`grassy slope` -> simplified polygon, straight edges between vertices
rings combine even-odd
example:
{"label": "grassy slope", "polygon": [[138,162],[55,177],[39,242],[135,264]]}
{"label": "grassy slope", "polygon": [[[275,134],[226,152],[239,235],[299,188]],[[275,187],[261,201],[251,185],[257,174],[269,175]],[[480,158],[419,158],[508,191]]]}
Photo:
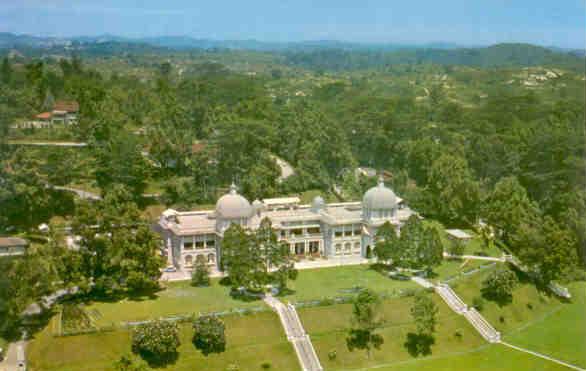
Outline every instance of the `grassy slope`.
{"label": "grassy slope", "polygon": [[[403,298],[384,301],[383,309],[386,325],[380,332],[384,339],[384,343],[380,349],[373,352],[371,359],[367,359],[365,351],[348,352],[345,340],[350,322],[352,306],[348,304],[311,308],[300,309],[299,313],[305,328],[310,335],[324,368],[334,370],[363,368],[413,359],[404,345],[408,333],[415,330],[410,313],[412,299]],[[477,333],[466,322],[464,318],[453,313],[436,295],[432,296],[440,309],[436,340],[436,345],[431,347],[432,355],[459,352],[482,345],[483,341]],[[333,362],[328,359],[328,352],[336,350],[337,356]],[[463,334],[461,341],[454,336],[457,329]]]}
{"label": "grassy slope", "polygon": [[[185,370],[212,371],[223,370],[231,363],[239,365],[241,370],[259,369],[262,362],[269,361],[276,370],[298,370],[298,364],[293,348],[287,341],[276,314],[269,312],[244,317],[234,316],[225,318],[227,341],[226,352],[215,355],[203,356],[191,343],[192,330],[189,324],[181,326],[181,345],[179,349],[179,357],[176,363],[163,368],[167,370]],[[29,349],[30,366],[33,371],[92,371],[112,370],[112,364],[122,355],[130,351],[130,332],[120,331],[98,334],[69,337],[53,338],[47,327],[31,343]]]}
{"label": "grassy slope", "polygon": [[533,319],[527,324],[518,329],[511,331],[504,340],[518,346],[546,354],[581,367],[586,368],[586,319],[584,315],[586,306],[586,283],[575,283],[569,286],[573,296],[572,302],[557,305],[542,315]]}
{"label": "grassy slope", "polygon": [[353,295],[348,290],[357,286],[369,288],[377,292],[390,294],[395,290],[419,287],[410,281],[395,281],[372,269],[367,265],[355,265],[318,269],[304,270],[300,270],[297,280],[290,283],[289,286],[295,293],[283,297],[283,301],[297,301],[312,300],[327,297]]}
{"label": "grassy slope", "polygon": [[487,345],[478,348],[463,352],[458,352],[421,359],[414,359],[407,361],[398,363],[384,367],[377,368],[378,371],[453,371],[451,370],[519,371],[531,370],[532,371],[565,371],[569,370],[568,368],[524,353],[508,349],[501,345]]}

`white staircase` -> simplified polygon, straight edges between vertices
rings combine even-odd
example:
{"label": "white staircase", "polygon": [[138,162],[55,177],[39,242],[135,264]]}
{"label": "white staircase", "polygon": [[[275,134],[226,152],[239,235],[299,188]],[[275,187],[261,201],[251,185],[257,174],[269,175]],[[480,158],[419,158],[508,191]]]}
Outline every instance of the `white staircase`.
{"label": "white staircase", "polygon": [[285,305],[278,300],[271,296],[266,296],[264,301],[276,311],[280,318],[282,325],[285,330],[287,338],[293,345],[303,371],[323,371],[321,364],[309,337],[304,330],[299,317],[294,306],[290,304]]}
{"label": "white staircase", "polygon": [[493,328],[484,318],[481,314],[476,311],[473,307],[464,313],[465,318],[470,322],[481,335],[484,338],[491,343],[496,343],[500,342],[500,333]]}
{"label": "white staircase", "polygon": [[[498,343],[501,339],[500,333],[474,308],[469,308],[448,284],[442,283],[432,286],[438,294],[454,312],[464,316],[480,334],[484,339],[491,343]],[[425,285],[416,281],[416,282],[425,287],[429,287],[429,283],[427,280]]]}
{"label": "white staircase", "polygon": [[452,310],[461,315],[465,313],[468,309],[468,307],[455,293],[449,285],[445,284],[440,284],[435,286],[435,290],[442,298],[448,305]]}

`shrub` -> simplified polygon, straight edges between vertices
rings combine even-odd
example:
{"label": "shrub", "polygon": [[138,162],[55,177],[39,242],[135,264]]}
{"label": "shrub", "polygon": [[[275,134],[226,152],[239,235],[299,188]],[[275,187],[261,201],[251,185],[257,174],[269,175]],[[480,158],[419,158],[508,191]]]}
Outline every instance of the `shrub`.
{"label": "shrub", "polygon": [[460,242],[451,242],[448,248],[448,252],[452,255],[460,256],[464,254],[465,248],[464,244]]}
{"label": "shrub", "polygon": [[337,351],[335,349],[328,351],[328,357],[330,361],[332,361],[336,359],[337,357]]}
{"label": "shrub", "polygon": [[502,269],[498,269],[492,272],[482,283],[482,292],[485,297],[503,304],[511,301],[512,297],[512,293],[514,288],[518,282],[517,276],[510,270],[506,268]]}
{"label": "shrub", "polygon": [[461,330],[459,329],[455,331],[454,336],[459,340],[461,340],[463,336]]}
{"label": "shrub", "polygon": [[195,331],[193,338],[193,342],[196,348],[202,351],[205,356],[211,353],[219,353],[225,350],[226,343],[224,322],[216,316],[202,316],[194,320],[193,327]]}
{"label": "shrub", "polygon": [[192,273],[192,277],[191,282],[193,286],[209,286],[210,284],[209,270],[205,262],[197,261]]}
{"label": "shrub", "polygon": [[158,360],[164,359],[176,354],[180,343],[177,324],[172,322],[159,320],[144,324],[135,328],[132,334],[132,349],[135,353],[139,353],[144,356]]}
{"label": "shrub", "polygon": [[481,312],[484,308],[484,301],[480,296],[479,298],[478,296],[473,298],[473,306],[477,311]]}
{"label": "shrub", "polygon": [[266,361],[261,364],[261,368],[265,370],[271,369],[272,365],[270,362]]}

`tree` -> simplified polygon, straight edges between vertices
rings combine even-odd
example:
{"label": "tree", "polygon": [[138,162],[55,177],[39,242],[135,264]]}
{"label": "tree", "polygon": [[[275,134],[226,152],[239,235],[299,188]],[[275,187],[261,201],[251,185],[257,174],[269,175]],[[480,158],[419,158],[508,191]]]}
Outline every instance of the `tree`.
{"label": "tree", "polygon": [[173,322],[160,320],[156,320],[146,324],[140,325],[135,328],[132,333],[132,350],[147,359],[156,362],[165,362],[176,356],[178,348],[180,344],[178,325]]}
{"label": "tree", "polygon": [[431,346],[435,341],[433,336],[437,322],[437,317],[438,309],[437,307],[429,295],[426,292],[422,291],[415,295],[412,307],[411,308],[411,314],[416,325],[416,333],[408,333],[405,345],[411,354],[415,356],[422,354],[426,355],[431,353]]}
{"label": "tree", "polygon": [[574,235],[571,231],[555,222],[550,216],[531,222],[523,222],[511,237],[511,241],[510,246],[517,256],[532,272],[536,273],[542,284],[548,284],[552,281],[564,278],[577,267],[578,259],[576,248],[577,243]]}
{"label": "tree", "polygon": [[92,280],[95,284],[93,289],[104,294],[109,294],[121,290],[140,291],[153,289],[158,287],[158,279],[161,273],[160,269],[164,263],[159,253],[159,238],[150,228],[149,224],[144,218],[127,189],[118,185],[109,190],[102,200],[94,202],[83,201],[78,204],[75,217],[72,224],[73,233],[81,237],[79,253],[82,259],[83,271],[88,280]]}
{"label": "tree", "polygon": [[383,225],[378,228],[376,235],[376,240],[374,250],[378,261],[383,262],[393,261],[393,264],[400,264],[403,257],[402,254],[403,249],[394,227],[387,221]]}
{"label": "tree", "polygon": [[381,302],[380,296],[371,290],[367,289],[360,292],[353,301],[352,322],[352,326],[346,339],[347,346],[350,351],[357,349],[366,350],[368,359],[370,357],[372,348],[379,349],[384,342],[383,337],[375,332],[383,325],[380,308]]}
{"label": "tree", "polygon": [[194,321],[193,325],[194,331],[193,342],[196,348],[202,351],[202,353],[206,356],[211,353],[220,353],[224,351],[226,346],[225,329],[224,321],[215,316],[200,316]]}
{"label": "tree", "polygon": [[117,371],[147,371],[151,369],[146,362],[141,359],[130,354],[121,356],[119,360],[114,363],[114,369]]}
{"label": "tree", "polygon": [[461,223],[474,224],[477,220],[480,202],[480,188],[479,184],[473,177],[464,158],[449,154],[445,154],[434,160],[428,173],[428,184],[425,188],[425,200],[420,206],[430,214],[434,216],[441,221],[452,223]]}
{"label": "tree", "polygon": [[255,234],[257,248],[261,255],[260,257],[263,261],[264,265],[265,282],[270,279],[270,270],[275,269],[274,275],[279,285],[281,290],[286,290],[288,279],[295,280],[298,275],[291,257],[288,244],[278,241],[277,235],[269,218],[265,217],[261,221],[260,225]]}
{"label": "tree", "polygon": [[[48,188],[46,185],[46,177],[41,170],[41,163],[30,151],[23,149],[18,149],[0,168],[0,208],[2,211],[0,218],[0,228],[4,224],[10,226],[16,226],[22,229],[27,229],[33,227],[46,220],[51,216],[51,196]],[[3,221],[3,216],[7,219]]]}
{"label": "tree", "polygon": [[414,297],[414,301],[411,310],[411,314],[416,325],[418,335],[432,336],[435,331],[435,329],[437,322],[437,317],[438,309],[437,307],[429,295],[425,292],[421,291]]}
{"label": "tree", "polygon": [[222,241],[222,256],[221,263],[223,269],[227,270],[233,291],[241,287],[250,288],[258,288],[257,284],[259,283],[255,277],[262,276],[258,273],[264,270],[262,263],[258,258],[258,252],[255,247],[253,238],[247,231],[237,224],[231,224],[228,229],[224,232],[224,237]]}
{"label": "tree", "polygon": [[196,260],[196,263],[192,273],[191,284],[194,286],[209,286],[210,284],[209,270],[206,263],[204,261]]}
{"label": "tree", "polygon": [[405,223],[401,229],[401,234],[400,239],[402,248],[401,255],[402,253],[401,261],[406,265],[412,268],[430,270],[441,263],[443,258],[443,246],[438,226],[430,222],[422,222],[417,215],[412,215]]}
{"label": "tree", "polygon": [[489,195],[484,203],[484,208],[482,212],[486,219],[487,223],[497,229],[498,236],[508,243],[512,234],[519,228],[522,223],[529,222],[537,217],[538,211],[537,207],[529,198],[525,189],[519,182],[516,177],[508,177],[500,180]]}
{"label": "tree", "polygon": [[106,192],[111,188],[118,184],[122,184],[131,190],[135,200],[140,199],[146,187],[146,181],[149,170],[148,164],[141,152],[141,148],[134,135],[114,135],[108,142],[104,143],[97,148],[97,168],[95,172],[96,181],[102,192]]}
{"label": "tree", "polygon": [[510,269],[502,268],[493,271],[482,283],[482,293],[486,298],[497,301],[501,304],[503,304],[511,301],[513,290],[518,282],[517,276]]}
{"label": "tree", "polygon": [[5,84],[9,84],[11,82],[12,78],[13,71],[12,68],[10,61],[7,56],[2,60],[2,64],[0,68],[0,74],[2,78],[2,82]]}

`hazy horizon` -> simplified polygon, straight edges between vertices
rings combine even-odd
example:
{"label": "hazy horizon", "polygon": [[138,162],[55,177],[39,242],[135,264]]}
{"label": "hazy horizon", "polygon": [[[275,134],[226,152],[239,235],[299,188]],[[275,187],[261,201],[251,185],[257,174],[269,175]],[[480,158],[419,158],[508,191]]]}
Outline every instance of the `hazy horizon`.
{"label": "hazy horizon", "polygon": [[584,49],[586,42],[586,3],[579,0],[566,0],[562,4],[541,0],[517,0],[513,5],[504,0],[486,1],[447,0],[441,3],[429,1],[391,3],[381,0],[367,0],[359,2],[324,0],[315,5],[309,0],[299,0],[292,4],[263,0],[238,3],[222,0],[200,4],[196,8],[190,1],[178,0],[165,7],[155,1],[121,0],[104,0],[100,6],[88,0],[71,1],[63,0],[21,0],[16,3],[0,0],[0,32],[56,37],[95,36],[109,35],[133,38],[174,36],[185,36],[200,39],[227,40],[255,40],[265,42],[295,42],[327,40],[368,44],[418,44],[445,43],[466,46],[483,46],[501,43],[528,43],[537,45]]}

